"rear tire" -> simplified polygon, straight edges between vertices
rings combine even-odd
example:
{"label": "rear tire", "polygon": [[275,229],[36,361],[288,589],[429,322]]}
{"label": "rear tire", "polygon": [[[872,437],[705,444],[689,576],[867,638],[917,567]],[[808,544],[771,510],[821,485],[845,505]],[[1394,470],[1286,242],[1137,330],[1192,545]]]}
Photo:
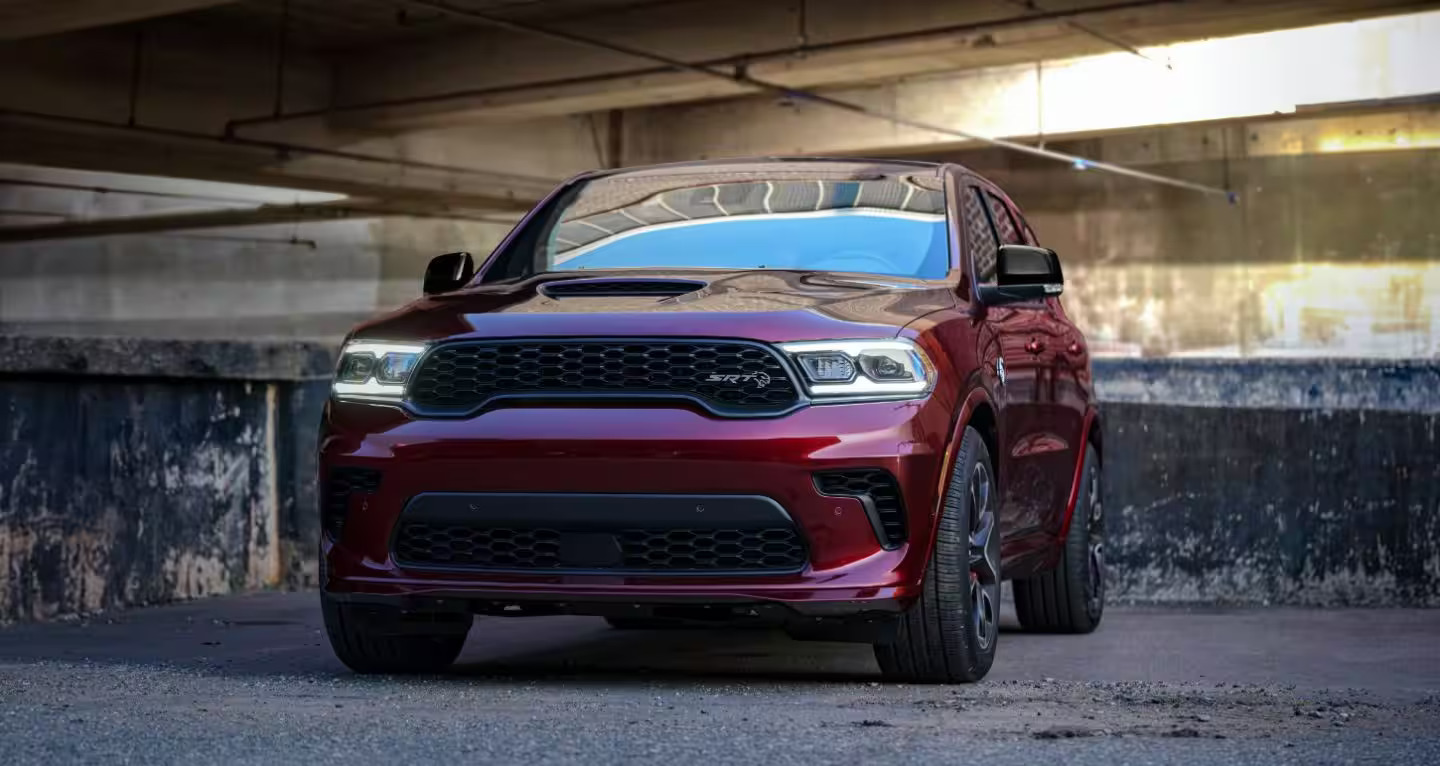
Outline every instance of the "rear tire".
{"label": "rear tire", "polygon": [[1093,446],[1087,444],[1081,472],[1081,487],[1059,564],[1054,570],[1014,583],[1015,606],[1019,621],[1026,630],[1037,632],[1081,634],[1092,632],[1099,624],[1103,615],[1105,591],[1104,534],[1101,498],[1101,473],[1099,456]]}
{"label": "rear tire", "polygon": [[875,655],[883,675],[890,680],[924,683],[959,683],[979,681],[987,674],[993,663],[997,644],[1000,597],[1000,539],[996,517],[999,495],[987,448],[977,430],[966,427],[949,482],[920,597],[899,619],[894,639],[874,646]]}
{"label": "rear tire", "polygon": [[446,626],[445,632],[395,635],[379,632],[356,612],[356,606],[339,603],[322,593],[322,607],[327,634],[336,657],[353,671],[364,674],[381,673],[395,673],[400,674],[438,672],[447,669],[455,660],[463,647],[470,625],[469,615],[463,622]]}

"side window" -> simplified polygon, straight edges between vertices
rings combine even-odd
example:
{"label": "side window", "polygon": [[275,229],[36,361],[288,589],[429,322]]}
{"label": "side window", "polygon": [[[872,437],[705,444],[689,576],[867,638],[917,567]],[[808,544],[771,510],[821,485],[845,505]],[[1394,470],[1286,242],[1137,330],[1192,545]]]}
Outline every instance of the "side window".
{"label": "side window", "polygon": [[979,283],[993,282],[995,278],[996,263],[999,241],[986,212],[981,190],[975,187],[968,187],[962,197],[962,212],[967,230],[967,238],[976,272],[976,278]]}
{"label": "side window", "polygon": [[1026,244],[1025,239],[1020,228],[1016,223],[1007,205],[998,197],[987,191],[985,195],[1001,244]]}

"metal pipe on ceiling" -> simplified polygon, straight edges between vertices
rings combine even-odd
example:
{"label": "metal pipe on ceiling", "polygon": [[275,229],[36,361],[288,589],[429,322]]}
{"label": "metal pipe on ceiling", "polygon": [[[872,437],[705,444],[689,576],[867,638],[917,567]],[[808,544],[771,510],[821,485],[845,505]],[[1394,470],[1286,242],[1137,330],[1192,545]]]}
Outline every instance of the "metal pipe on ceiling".
{"label": "metal pipe on ceiling", "polygon": [[[1029,24],[1057,21],[1071,23],[1073,19],[1097,14],[1176,4],[1184,0],[1129,0],[1065,11],[1042,10],[1018,16],[897,33],[891,33],[759,51],[686,64],[702,68],[742,67],[764,61],[790,59],[796,56],[852,50],[878,44],[916,42]],[[669,63],[660,67],[525,83],[517,85],[449,91],[441,93],[330,106],[287,113],[234,119],[227,123],[227,134],[242,128],[391,107],[430,104],[465,98],[492,96],[526,90],[586,84],[665,73],[681,67]],[[599,44],[612,52],[658,61],[661,57],[576,36],[557,38],[552,33],[552,39],[595,47]],[[476,12],[454,7],[445,10],[438,4],[408,0],[395,0],[402,5],[416,5],[450,15]],[[512,30],[537,35],[540,28],[513,22]],[[509,20],[486,16],[497,23],[486,26],[496,26]]]}
{"label": "metal pipe on ceiling", "polygon": [[1224,197],[1233,203],[1239,198],[1232,190],[1146,172],[1118,165],[1002,139],[995,138],[904,117],[894,113],[751,77],[741,67],[732,72],[726,72],[704,65],[695,64],[614,43],[491,16],[435,0],[397,0],[402,3],[436,10],[474,23],[547,38],[568,43],[655,61],[671,68],[747,85],[791,98],[808,101],[843,111],[906,126],[974,141],[1042,158],[1063,162],[1081,170],[1093,169],[1151,182]]}
{"label": "metal pipe on ceiling", "polygon": [[318,249],[318,241],[313,239],[302,239],[297,237],[279,238],[231,236],[221,235],[203,235],[162,233],[157,235],[169,238],[206,241],[231,242],[245,244],[270,244],[288,246],[302,247],[312,250]]}
{"label": "metal pipe on ceiling", "polygon": [[55,223],[0,226],[0,244],[95,237],[163,233],[250,226],[379,218],[391,216],[487,222],[496,222],[493,217],[480,212],[436,210],[391,204],[377,200],[341,200],[332,202],[265,205],[253,208],[166,212],[148,215],[59,221]]}

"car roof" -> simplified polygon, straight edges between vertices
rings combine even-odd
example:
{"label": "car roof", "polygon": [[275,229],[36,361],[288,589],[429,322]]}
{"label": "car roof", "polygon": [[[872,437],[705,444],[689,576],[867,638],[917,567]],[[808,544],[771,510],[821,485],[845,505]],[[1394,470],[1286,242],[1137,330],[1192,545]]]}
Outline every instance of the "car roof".
{"label": "car roof", "polygon": [[852,157],[805,157],[767,156],[742,158],[712,159],[602,170],[587,174],[583,177],[640,177],[682,174],[699,170],[709,173],[731,171],[752,173],[783,168],[794,170],[799,166],[821,166],[828,172],[853,173],[859,175],[912,176],[927,170],[937,177],[946,165],[941,163],[909,160],[856,158]]}

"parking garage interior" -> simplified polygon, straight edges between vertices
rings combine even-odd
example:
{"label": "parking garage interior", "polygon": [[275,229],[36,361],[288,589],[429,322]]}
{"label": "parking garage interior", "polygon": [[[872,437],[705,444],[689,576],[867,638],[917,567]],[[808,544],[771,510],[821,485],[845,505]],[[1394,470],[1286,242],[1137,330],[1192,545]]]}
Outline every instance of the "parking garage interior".
{"label": "parking garage interior", "polygon": [[[1111,515],[1112,602],[1144,652],[1174,637],[1233,633],[1279,659],[1253,667],[1260,684],[1323,689],[1379,684],[1372,708],[1316,694],[1262,702],[1310,723],[1314,699],[1328,698],[1327,727],[1344,710],[1374,710],[1375,729],[1413,735],[1395,757],[1420,763],[1434,745],[1440,594],[1440,52],[1440,4],[1402,0],[890,0],[68,0],[0,0],[0,626],[0,701],[24,708],[18,686],[39,663],[103,655],[120,673],[179,661],[182,673],[210,673],[209,649],[173,644],[196,624],[283,623],[284,671],[328,682],[342,672],[296,628],[319,580],[315,429],[344,334],[358,322],[418,299],[426,262],[442,252],[486,254],[559,182],[588,170],[732,157],[868,157],[961,163],[1004,187],[1066,268],[1065,306],[1092,344],[1097,392],[1106,413],[1106,505]],[[553,683],[561,704],[583,710],[589,699],[550,677],[573,669],[556,654],[573,626],[592,688],[654,671],[661,686],[616,694],[690,697],[717,672],[731,684],[818,683],[822,720],[902,746],[904,730],[928,721],[869,708],[868,668],[836,650],[751,644],[738,659],[714,647],[691,656],[670,635],[647,637],[660,658],[652,669],[579,618],[563,618],[536,633],[537,654],[516,661],[529,635],[503,628],[505,650],[475,649],[473,684]],[[1155,683],[1133,694],[1193,704],[1185,683],[1247,682],[1212,666],[1139,672],[1111,654],[1097,671],[1054,659],[1036,678],[1012,667],[999,682],[1064,685],[1057,702],[1004,698],[1040,718],[1093,697],[1084,684]],[[1347,616],[1388,626],[1408,643],[1389,650],[1415,677],[1316,672],[1338,653],[1377,651],[1369,639],[1324,621]],[[1238,716],[1226,732],[1258,748],[1294,744],[1315,763],[1337,754],[1283,720],[1247,731]],[[31,705],[26,730],[9,730],[37,761],[115,758],[122,750],[45,750],[47,718]],[[1329,630],[1340,644],[1297,659],[1266,643],[1265,610],[1280,609],[1275,637]],[[1104,731],[1213,733],[1189,710],[1187,723],[1110,720]],[[1067,720],[1054,738],[1089,742],[1082,756],[1110,763],[1096,725]],[[216,684],[265,675],[265,664],[234,656],[241,676],[214,670]],[[596,760],[646,760],[643,735]],[[933,709],[937,698],[910,689],[886,704]],[[109,621],[103,643],[62,632]],[[1218,621],[1187,630],[1169,621],[1214,612]],[[997,724],[1034,747],[1030,722]],[[56,675],[47,706],[77,693]],[[201,647],[232,641],[220,633],[192,634]],[[221,759],[264,759],[268,751],[239,749]],[[265,652],[253,630],[231,645]],[[176,652],[114,649],[128,640]],[[1232,761],[1249,750],[1190,753]],[[450,685],[440,694],[452,709],[464,690]],[[642,715],[607,711],[607,726]],[[1250,668],[1237,647],[1225,665]],[[740,727],[741,708],[719,714]]]}

